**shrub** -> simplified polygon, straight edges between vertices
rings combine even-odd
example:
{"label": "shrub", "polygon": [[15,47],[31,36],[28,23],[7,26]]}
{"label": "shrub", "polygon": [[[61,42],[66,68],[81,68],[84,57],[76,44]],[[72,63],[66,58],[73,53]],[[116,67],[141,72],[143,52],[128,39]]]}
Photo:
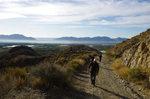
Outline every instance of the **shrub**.
{"label": "shrub", "polygon": [[13,88],[14,90],[14,87],[13,80],[12,80],[8,82],[5,80],[2,74],[0,74],[0,99],[3,99],[3,95],[4,96],[9,93]]}
{"label": "shrub", "polygon": [[121,59],[116,59],[116,60],[112,62],[111,66],[115,71],[119,71],[117,70],[124,66],[121,62]]}
{"label": "shrub", "polygon": [[25,79],[24,79],[20,77],[19,76],[16,80],[15,78],[15,85],[17,89],[23,88],[25,85],[25,81],[26,83]]}
{"label": "shrub", "polygon": [[95,56],[99,54],[97,52],[93,52],[89,54],[92,56]]}
{"label": "shrub", "polygon": [[85,65],[86,61],[82,59],[74,59],[68,62],[68,66],[76,70],[77,70],[81,67]]}
{"label": "shrub", "polygon": [[60,66],[52,65],[51,65],[48,63],[42,63],[38,65],[37,65],[30,70],[31,81],[31,85],[35,88],[39,88],[43,90],[47,90],[54,86],[60,87],[64,88],[62,87],[68,87],[70,84],[70,76],[67,72],[67,70]]}
{"label": "shrub", "polygon": [[134,69],[130,69],[128,75],[128,79],[133,82],[141,81],[142,80],[146,79],[146,75],[144,72],[143,73],[141,68],[132,68]]}
{"label": "shrub", "polygon": [[123,78],[127,80],[128,76],[129,68],[122,64],[120,59],[118,59],[114,61],[111,65],[111,66],[117,74],[118,74]]}
{"label": "shrub", "polygon": [[146,74],[147,78],[149,78],[150,76],[150,68],[146,68],[141,70]]}
{"label": "shrub", "polygon": [[150,84],[149,79],[148,79],[144,80],[144,81],[142,85],[144,88],[150,89]]}
{"label": "shrub", "polygon": [[43,89],[42,88],[42,82],[41,77],[36,77],[38,78],[33,78],[35,79],[31,80],[31,82],[30,82],[33,88]]}
{"label": "shrub", "polygon": [[10,76],[10,75],[14,78],[19,78],[20,77],[24,79],[27,79],[28,75],[28,74],[25,69],[26,68],[22,68],[16,67],[17,68],[9,67],[5,69],[7,70],[6,71],[5,76]]}
{"label": "shrub", "polygon": [[80,55],[75,58],[80,59],[82,59],[86,61],[88,61],[89,57],[89,55],[87,54],[82,54],[84,55]]}
{"label": "shrub", "polygon": [[27,84],[28,74],[25,69],[26,68],[16,68],[8,67],[7,69],[6,67],[6,72],[5,72],[2,74],[0,74],[0,98],[3,98],[1,97],[7,94],[12,90],[14,89],[18,89],[22,88]]}
{"label": "shrub", "polygon": [[27,82],[28,77],[28,73],[26,72],[25,68],[17,68],[19,67],[15,68],[10,67],[6,68],[6,71],[3,76],[4,77],[4,81],[9,82],[7,83],[12,82],[14,83],[14,87],[17,88],[23,88]]}
{"label": "shrub", "polygon": [[114,60],[116,55],[109,51],[110,52],[106,52],[107,60],[108,61],[113,61]]}
{"label": "shrub", "polygon": [[122,67],[118,70],[118,74],[123,78],[127,80],[128,78],[128,73],[130,69],[127,67]]}

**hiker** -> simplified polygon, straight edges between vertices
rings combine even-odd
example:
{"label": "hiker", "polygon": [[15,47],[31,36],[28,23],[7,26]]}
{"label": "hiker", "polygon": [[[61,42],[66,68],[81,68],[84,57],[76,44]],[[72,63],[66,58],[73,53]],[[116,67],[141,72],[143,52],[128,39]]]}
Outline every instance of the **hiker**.
{"label": "hiker", "polygon": [[91,79],[91,84],[93,84],[95,86],[96,75],[98,75],[99,69],[99,65],[96,61],[96,59],[95,59],[91,62],[90,63],[88,69],[88,73],[90,73]]}
{"label": "hiker", "polygon": [[101,63],[102,57],[102,52],[99,56],[99,60]]}
{"label": "hiker", "polygon": [[94,60],[94,56],[91,57],[92,61]]}
{"label": "hiker", "polygon": [[90,61],[91,63],[94,59],[94,56],[90,55],[89,54]]}

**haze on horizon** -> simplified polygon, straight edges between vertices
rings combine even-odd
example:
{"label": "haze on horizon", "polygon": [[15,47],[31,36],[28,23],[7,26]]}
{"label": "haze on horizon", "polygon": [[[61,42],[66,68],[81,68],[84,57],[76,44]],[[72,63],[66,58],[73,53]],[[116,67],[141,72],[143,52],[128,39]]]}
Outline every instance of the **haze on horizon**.
{"label": "haze on horizon", "polygon": [[36,0],[0,0],[0,34],[10,35],[11,34],[22,34],[26,36],[37,37],[63,37],[65,36],[84,37],[107,36],[112,38],[123,37],[129,38],[139,34],[147,30],[150,26],[150,0],[91,0]]}

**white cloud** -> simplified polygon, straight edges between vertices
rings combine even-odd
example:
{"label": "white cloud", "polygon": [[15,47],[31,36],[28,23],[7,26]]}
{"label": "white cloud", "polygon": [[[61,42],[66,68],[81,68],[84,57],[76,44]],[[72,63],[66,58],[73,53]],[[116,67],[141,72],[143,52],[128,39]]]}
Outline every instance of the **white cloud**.
{"label": "white cloud", "polygon": [[29,1],[27,0],[0,0],[0,2],[18,2],[25,1]]}
{"label": "white cloud", "polygon": [[0,13],[0,19],[5,19],[18,18],[25,18],[26,16],[21,15],[13,13]]}
{"label": "white cloud", "polygon": [[95,27],[93,26],[79,26],[73,25],[75,26],[66,26],[62,28],[86,28]]}
{"label": "white cloud", "polygon": [[142,15],[138,16],[132,16],[122,17],[118,17],[113,21],[102,20],[100,21],[92,21],[88,24],[93,25],[133,25],[131,26],[135,25],[136,26],[143,25],[147,24],[145,25],[149,24],[150,26],[150,15]]}
{"label": "white cloud", "polygon": [[[61,2],[55,2],[55,0],[52,0],[52,2],[42,2],[42,0],[0,0],[0,19],[4,19],[5,16],[7,19],[12,18],[29,18],[35,21],[40,22],[44,22],[50,24],[72,24],[83,23],[83,21],[87,21],[85,22],[94,25],[108,25],[127,24],[144,24],[149,23],[149,15],[146,15],[150,13],[150,2],[138,2],[138,0],[91,0],[72,0],[78,2],[76,3],[59,1]],[[105,20],[105,18],[109,18],[110,17],[118,17],[113,21],[109,21]],[[92,21],[90,20],[101,19],[101,21]]]}

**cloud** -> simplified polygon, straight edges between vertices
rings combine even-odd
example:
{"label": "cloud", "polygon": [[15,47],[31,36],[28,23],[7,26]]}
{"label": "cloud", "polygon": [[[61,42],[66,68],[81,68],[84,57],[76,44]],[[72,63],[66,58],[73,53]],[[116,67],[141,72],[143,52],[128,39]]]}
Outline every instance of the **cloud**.
{"label": "cloud", "polygon": [[5,19],[18,18],[25,18],[27,17],[19,14],[11,13],[0,13],[0,19]]}
{"label": "cloud", "polygon": [[144,25],[142,26],[147,26],[149,24],[150,26],[150,15],[142,15],[138,16],[134,16],[120,17],[115,18],[115,20],[113,21],[102,20],[100,21],[92,21],[88,23],[91,25],[125,25],[123,26],[127,25],[136,26],[134,27],[139,26],[137,27]]}
{"label": "cloud", "polygon": [[18,2],[25,1],[29,1],[27,0],[0,0],[0,2]]}
{"label": "cloud", "polygon": [[81,25],[83,26],[79,25],[81,26],[73,25],[75,26],[66,26],[62,28],[86,28],[95,27],[93,26],[85,26]]}
{"label": "cloud", "polygon": [[[129,24],[148,24],[149,22],[150,10],[150,2],[145,2],[147,1],[140,2],[137,0],[92,0],[92,3],[91,0],[65,0],[65,3],[64,0],[47,0],[47,2],[44,2],[44,0],[0,0],[0,14],[4,17],[0,17],[0,19],[22,18],[26,18],[31,19],[34,21],[47,24],[82,24],[101,25],[113,25],[124,24],[122,25]],[[104,19],[106,18],[110,18],[115,16],[115,20],[111,21]],[[95,20],[101,20],[99,21],[93,21]]]}

